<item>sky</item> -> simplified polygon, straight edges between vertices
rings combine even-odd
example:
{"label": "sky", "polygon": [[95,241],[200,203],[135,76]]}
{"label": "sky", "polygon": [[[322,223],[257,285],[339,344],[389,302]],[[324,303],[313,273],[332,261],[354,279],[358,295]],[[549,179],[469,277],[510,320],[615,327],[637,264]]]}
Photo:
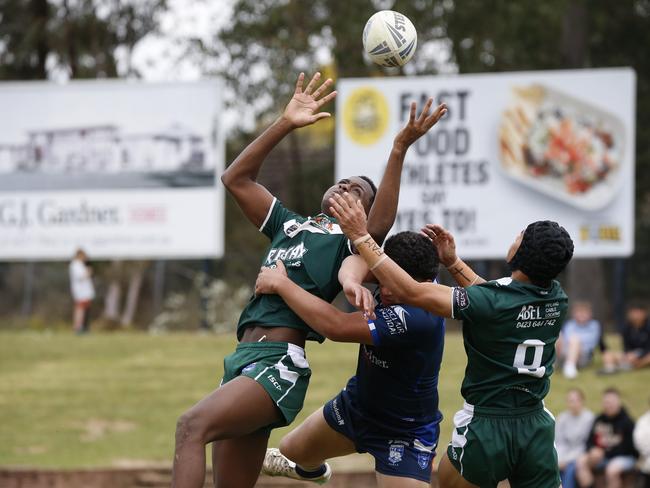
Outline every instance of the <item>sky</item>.
{"label": "sky", "polygon": [[148,81],[187,81],[201,79],[202,75],[200,66],[190,58],[184,57],[181,46],[177,41],[182,38],[193,36],[198,37],[206,41],[231,18],[233,0],[169,0],[169,10],[162,15],[160,24],[161,30],[160,34],[150,34],[138,43],[133,53],[132,60],[133,66],[141,73],[143,78]]}
{"label": "sky", "polygon": [[[132,55],[131,62],[145,81],[157,82],[162,81],[193,81],[206,78],[203,72],[204,66],[197,59],[184,55],[182,45],[178,40],[189,37],[197,37],[207,42],[231,18],[233,0],[169,0],[169,9],[161,18],[161,33],[148,35],[137,44]],[[227,133],[240,123],[242,116],[230,108],[223,112],[223,125]],[[251,120],[248,125],[252,122],[252,115],[246,118]]]}
{"label": "sky", "polygon": [[139,42],[133,53],[132,62],[135,68],[142,74],[144,79],[148,81],[161,81],[196,80],[202,77],[201,68],[192,58],[183,58],[182,48],[176,41],[184,37],[195,36],[207,41],[221,27],[231,18],[233,0],[169,0],[169,9],[161,18],[161,34],[151,34]]}

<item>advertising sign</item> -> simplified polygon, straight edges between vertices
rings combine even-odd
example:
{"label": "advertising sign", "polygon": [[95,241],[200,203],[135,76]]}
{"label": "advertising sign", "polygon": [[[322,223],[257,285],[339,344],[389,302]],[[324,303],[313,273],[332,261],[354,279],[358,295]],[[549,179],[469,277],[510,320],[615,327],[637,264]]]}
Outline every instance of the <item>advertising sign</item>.
{"label": "advertising sign", "polygon": [[408,120],[410,103],[415,100],[421,108],[429,96],[448,105],[449,113],[408,151],[404,165],[398,217],[393,231],[418,230],[427,223],[440,223],[455,235],[459,255],[468,258],[503,258],[510,244],[527,224],[536,220],[555,220],[565,227],[574,239],[576,257],[630,256],[634,249],[635,74],[630,68],[588,70],[526,72],[472,75],[351,79],[340,80],[337,87],[336,176],[367,175],[379,183],[395,136]]}
{"label": "advertising sign", "polygon": [[128,81],[93,81],[73,81],[64,85],[42,82],[0,83],[0,102],[4,116],[0,120],[0,260],[69,259],[77,248],[83,248],[92,259],[181,258],[217,257],[223,254],[224,200],[223,188],[216,184],[216,175],[222,171],[224,146],[219,129],[221,102],[218,81],[187,83],[136,83]]}

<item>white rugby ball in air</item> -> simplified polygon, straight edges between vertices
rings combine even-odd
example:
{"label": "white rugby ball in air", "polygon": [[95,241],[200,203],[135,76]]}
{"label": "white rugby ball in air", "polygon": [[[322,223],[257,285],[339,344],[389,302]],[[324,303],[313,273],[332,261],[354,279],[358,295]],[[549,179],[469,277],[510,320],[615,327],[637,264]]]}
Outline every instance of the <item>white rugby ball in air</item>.
{"label": "white rugby ball in air", "polygon": [[384,67],[395,67],[404,66],[412,57],[417,47],[417,33],[413,24],[405,15],[389,10],[384,10],[376,13],[367,21],[362,35],[364,49],[373,62]]}

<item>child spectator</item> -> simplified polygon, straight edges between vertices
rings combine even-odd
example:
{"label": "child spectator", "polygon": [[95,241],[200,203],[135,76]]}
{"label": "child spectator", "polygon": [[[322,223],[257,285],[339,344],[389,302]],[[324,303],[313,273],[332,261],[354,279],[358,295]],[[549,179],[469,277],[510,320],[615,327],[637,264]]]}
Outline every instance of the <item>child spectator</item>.
{"label": "child spectator", "polygon": [[602,401],[603,411],[595,420],[588,437],[586,446],[587,451],[578,458],[576,466],[576,476],[580,487],[591,487],[594,482],[594,471],[604,470],[607,488],[620,488],[622,484],[622,474],[635,468],[637,454],[633,441],[634,422],[622,404],[619,391],[613,388],[609,388],[604,392]]}
{"label": "child spectator", "polygon": [[645,481],[644,488],[650,488],[650,409],[637,421],[633,434],[634,443],[636,448],[640,454],[639,467],[640,470],[643,474]]}
{"label": "child spectator", "polygon": [[572,388],[567,393],[566,398],[567,410],[559,415],[556,422],[555,437],[556,447],[563,488],[573,488],[577,486],[575,478],[576,464],[577,458],[585,452],[586,443],[595,417],[591,411],[585,408],[584,402],[585,400],[583,391],[577,388]]}
{"label": "child spectator", "polygon": [[591,305],[587,302],[576,302],[571,308],[571,319],[564,324],[561,333],[560,338],[557,342],[557,352],[559,360],[564,362],[563,369],[564,376],[573,380],[578,374],[578,369],[586,366],[592,361],[594,350],[599,346],[603,352],[605,347],[601,339],[602,333],[601,324],[593,318]]}

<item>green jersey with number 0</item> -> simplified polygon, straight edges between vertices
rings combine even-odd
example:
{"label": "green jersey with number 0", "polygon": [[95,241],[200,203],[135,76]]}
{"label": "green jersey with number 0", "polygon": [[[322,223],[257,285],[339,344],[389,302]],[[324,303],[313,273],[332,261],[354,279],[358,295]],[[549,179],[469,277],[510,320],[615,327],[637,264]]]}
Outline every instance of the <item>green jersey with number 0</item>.
{"label": "green jersey with number 0", "polygon": [[548,289],[506,278],[465,288],[453,288],[453,317],[462,321],[464,345],[468,360],[461,392],[466,402],[478,406],[500,408],[515,408],[537,404],[548,394],[555,355],[555,345],[567,312],[568,298],[558,282],[554,280]]}
{"label": "green jersey with number 0", "polygon": [[[301,287],[318,297],[330,302],[337,296],[341,289],[338,279],[338,272],[343,260],[351,254],[351,245],[335,219],[324,214],[313,217],[304,217],[288,210],[275,198],[265,220],[259,230],[272,240],[262,263],[266,267],[280,260],[284,262],[289,278]],[[238,326],[239,339],[247,326],[258,325],[269,327],[279,326],[300,329],[308,332],[307,338],[321,342],[325,339],[313,330],[292,311],[278,295],[254,295],[241,314]]]}

